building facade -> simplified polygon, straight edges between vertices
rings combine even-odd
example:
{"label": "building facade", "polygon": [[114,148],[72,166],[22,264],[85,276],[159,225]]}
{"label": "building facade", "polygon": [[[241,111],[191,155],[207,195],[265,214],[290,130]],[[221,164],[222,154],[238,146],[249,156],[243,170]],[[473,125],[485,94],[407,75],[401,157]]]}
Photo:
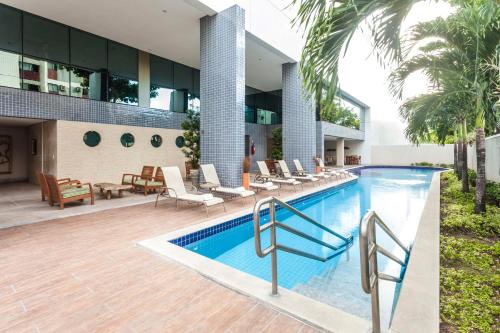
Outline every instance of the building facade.
{"label": "building facade", "polygon": [[291,29],[290,15],[278,1],[161,1],[137,7],[136,2],[125,0],[117,7],[115,2],[93,0],[72,5],[52,0],[47,0],[42,7],[36,0],[19,2],[11,0],[0,6],[0,139],[9,137],[9,172],[0,173],[0,182],[27,181],[36,182],[35,174],[40,171],[93,182],[104,181],[119,182],[122,173],[139,172],[143,165],[177,165],[184,171],[181,124],[186,118],[186,111],[191,109],[201,113],[201,163],[214,163],[224,184],[230,186],[240,186],[243,159],[249,155],[252,143],[256,149],[254,161],[270,158],[273,150],[273,130],[282,126],[284,159],[290,162],[298,157],[307,169],[314,170],[313,157],[319,155],[342,166],[346,147],[368,161],[370,155],[363,149],[368,133],[368,107],[348,94],[342,98],[352,104],[361,119],[360,129],[351,129],[319,121],[315,103],[302,89],[298,63],[302,42],[300,32]]}

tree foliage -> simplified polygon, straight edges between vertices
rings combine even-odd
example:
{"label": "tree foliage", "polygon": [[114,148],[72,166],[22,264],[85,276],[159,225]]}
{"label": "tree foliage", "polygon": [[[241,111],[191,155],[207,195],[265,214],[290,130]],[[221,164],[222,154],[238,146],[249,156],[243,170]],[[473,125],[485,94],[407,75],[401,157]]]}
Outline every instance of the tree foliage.
{"label": "tree foliage", "polygon": [[324,121],[359,130],[360,126],[360,120],[357,114],[355,114],[351,108],[346,107],[342,106],[339,102],[335,102],[328,107],[320,106],[320,120]]}
{"label": "tree foliage", "polygon": [[184,131],[183,135],[184,141],[184,145],[182,150],[186,158],[188,158],[191,163],[192,168],[196,170],[199,166],[200,154],[200,113],[191,109],[187,111],[187,116],[186,120],[182,122],[181,126]]}
{"label": "tree foliage", "polygon": [[339,60],[344,50],[348,48],[349,43],[354,34],[367,18],[373,18],[370,28],[373,40],[374,49],[380,60],[389,62],[402,59],[402,50],[399,37],[402,23],[414,4],[420,0],[335,0],[331,1],[323,0],[293,0],[291,5],[299,5],[298,14],[293,23],[301,26],[306,33],[306,42],[302,52],[301,63],[301,71],[306,89],[314,95],[317,101],[323,101],[327,107],[334,103],[338,85],[338,68]]}
{"label": "tree foliage", "polygon": [[274,129],[272,132],[272,139],[273,147],[271,155],[271,159],[272,158],[276,160],[281,160],[283,159],[282,140],[282,128],[281,127]]}

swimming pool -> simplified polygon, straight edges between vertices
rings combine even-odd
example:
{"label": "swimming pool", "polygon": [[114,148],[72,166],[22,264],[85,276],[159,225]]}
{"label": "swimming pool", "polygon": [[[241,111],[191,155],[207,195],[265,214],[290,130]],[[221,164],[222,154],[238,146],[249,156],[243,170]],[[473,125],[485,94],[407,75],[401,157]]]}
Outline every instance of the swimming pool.
{"label": "swimming pool", "polygon": [[[438,169],[404,168],[382,168],[364,167],[357,170],[360,176],[358,180],[294,200],[289,202],[296,208],[328,227],[342,234],[350,234],[354,236],[354,244],[347,252],[325,263],[282,252],[278,253],[278,282],[280,286],[366,319],[370,319],[370,298],[361,290],[360,277],[358,233],[359,220],[367,209],[373,209],[405,244],[411,244],[414,239],[433,174]],[[271,279],[270,256],[262,259],[255,254],[253,228],[250,214],[199,231],[170,240],[170,242],[196,253],[267,281]],[[294,227],[324,241],[334,243],[339,241],[318,228],[303,222],[301,219],[284,210],[278,210],[277,216],[281,222]],[[380,303],[383,327],[388,327],[393,308],[397,300],[397,287],[394,283],[380,281]],[[317,255],[326,256],[330,254],[330,250],[279,229],[277,238],[280,243],[298,248]],[[379,271],[398,276],[401,268],[379,255]],[[401,258],[405,257],[399,248],[385,235],[379,232],[378,240],[383,246]],[[264,233],[262,237],[264,248],[269,237]],[[267,216],[262,219],[265,224]]]}

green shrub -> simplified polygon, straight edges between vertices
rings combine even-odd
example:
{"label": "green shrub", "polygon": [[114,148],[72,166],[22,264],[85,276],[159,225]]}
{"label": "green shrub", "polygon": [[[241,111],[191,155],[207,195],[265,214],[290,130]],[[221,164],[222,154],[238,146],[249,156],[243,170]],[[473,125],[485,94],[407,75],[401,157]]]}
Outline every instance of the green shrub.
{"label": "green shrub", "polygon": [[475,170],[471,169],[468,169],[468,179],[471,186],[475,187],[476,185],[477,174]]}
{"label": "green shrub", "polygon": [[493,206],[488,206],[486,214],[475,214],[473,210],[473,203],[464,204],[460,203],[454,204],[448,204],[443,211],[442,228],[451,232],[456,232],[471,233],[477,236],[483,237],[499,235],[500,231],[500,208]]}
{"label": "green shrub", "polygon": [[491,181],[487,181],[485,190],[486,200],[491,203],[497,206],[500,206],[500,183],[495,182]]}
{"label": "green shrub", "polygon": [[423,166],[432,167],[433,165],[432,163],[428,162],[418,162],[413,165],[419,166]]}
{"label": "green shrub", "polygon": [[498,276],[491,276],[472,273],[462,270],[451,268],[441,268],[440,273],[440,312],[441,318],[444,322],[449,323],[457,327],[459,332],[481,332],[485,333],[494,332],[494,317],[499,315],[499,306],[494,295],[493,285],[498,285]]}
{"label": "green shrub", "polygon": [[500,250],[498,247],[488,245],[476,240],[444,236],[440,236],[440,252],[441,264],[445,266],[451,266],[470,269],[476,271],[476,273],[484,273],[488,272],[492,273],[492,268],[494,264],[493,256],[495,252]]}

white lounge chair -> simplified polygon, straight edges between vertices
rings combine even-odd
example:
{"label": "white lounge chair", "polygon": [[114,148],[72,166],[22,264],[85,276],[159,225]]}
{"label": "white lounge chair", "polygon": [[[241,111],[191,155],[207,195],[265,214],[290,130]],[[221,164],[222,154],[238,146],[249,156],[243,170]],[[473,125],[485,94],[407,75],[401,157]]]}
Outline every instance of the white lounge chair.
{"label": "white lounge chair", "polygon": [[293,176],[284,160],[279,160],[278,162],[281,169],[282,175],[283,173],[284,178],[291,178],[296,179],[302,181],[307,181],[313,183],[319,181],[319,179],[311,175],[303,176]]}
{"label": "white lounge chair", "polygon": [[318,163],[319,166],[322,171],[326,173],[336,177],[337,179],[340,178],[349,176],[353,176],[352,175],[351,173],[342,172],[345,171],[341,169],[337,169],[326,167],[322,159],[318,157],[317,159]]}
{"label": "white lounge chair", "polygon": [[306,172],[304,169],[301,164],[300,160],[296,159],[293,160],[293,161],[295,165],[297,172],[298,175],[303,176],[307,176],[311,175],[311,176],[323,179],[324,179],[326,183],[330,177],[331,179],[331,175],[322,172],[320,173],[314,173],[314,174]]}
{"label": "white lounge chair", "polygon": [[285,178],[279,178],[270,174],[270,172],[265,162],[263,161],[257,161],[257,163],[260,172],[257,178],[265,182],[270,181],[274,183],[281,185],[279,186],[286,185],[293,186],[295,191],[296,190],[296,186],[300,185],[303,189],[303,183],[293,178],[283,179]]}
{"label": "white lounge chair", "polygon": [[155,207],[157,207],[159,196],[167,196],[176,200],[176,207],[178,207],[178,201],[185,201],[191,203],[201,204],[205,206],[205,209],[208,217],[208,207],[222,204],[225,212],[226,210],[223,198],[214,197],[212,194],[193,194],[187,192],[179,168],[175,166],[176,167],[161,167],[163,174],[166,186],[160,190],[157,196]]}
{"label": "white lounge chair", "polygon": [[223,194],[236,197],[244,198],[253,196],[256,201],[256,196],[254,191],[247,190],[243,187],[232,188],[226,187],[221,186],[221,184],[214,165],[212,164],[205,164],[201,166],[202,171],[206,182],[215,185],[211,190],[212,191]]}
{"label": "white lounge chair", "polygon": [[250,181],[249,186],[257,192],[260,190],[261,191],[278,191],[278,197],[280,194],[280,187],[276,185],[272,184],[274,183],[270,181],[266,182],[260,183],[255,182],[251,182]]}

